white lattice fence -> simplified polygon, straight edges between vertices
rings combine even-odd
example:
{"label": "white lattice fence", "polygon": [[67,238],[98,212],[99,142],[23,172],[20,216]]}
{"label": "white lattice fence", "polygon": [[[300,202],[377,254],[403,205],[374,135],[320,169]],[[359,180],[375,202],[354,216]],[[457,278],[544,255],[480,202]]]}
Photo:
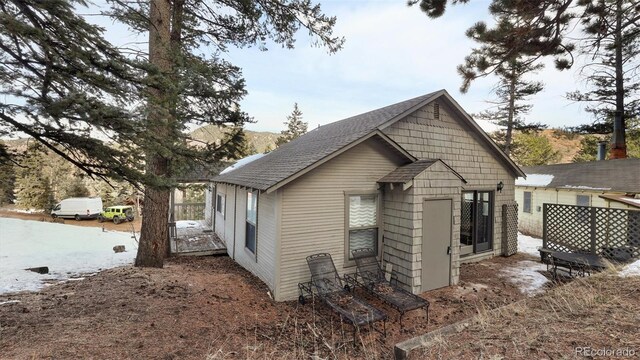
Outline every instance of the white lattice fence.
{"label": "white lattice fence", "polygon": [[509,204],[503,204],[502,209],[502,250],[503,256],[510,256],[517,253],[518,220],[518,204],[514,202]]}
{"label": "white lattice fence", "polygon": [[625,260],[640,257],[640,211],[624,209],[594,207],[554,204],[544,204],[543,221],[543,247],[552,250],[570,252],[581,252],[597,254],[616,260]]}

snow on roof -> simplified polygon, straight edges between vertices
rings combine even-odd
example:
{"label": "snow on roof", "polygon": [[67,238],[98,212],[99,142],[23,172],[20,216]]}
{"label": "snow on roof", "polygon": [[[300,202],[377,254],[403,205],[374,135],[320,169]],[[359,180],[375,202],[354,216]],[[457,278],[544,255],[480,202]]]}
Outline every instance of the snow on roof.
{"label": "snow on roof", "polygon": [[565,185],[561,186],[558,186],[558,188],[572,189],[585,190],[611,190],[611,188],[609,187],[594,187],[578,185],[579,186],[569,185]]}
{"label": "snow on roof", "polygon": [[514,185],[521,186],[533,186],[542,187],[546,186],[552,182],[554,177],[553,175],[545,174],[527,174],[526,179],[521,177],[517,178]]}
{"label": "snow on roof", "polygon": [[254,154],[238,160],[236,163],[226,168],[219,173],[222,174],[228,173],[241,167],[266,155],[267,154]]}

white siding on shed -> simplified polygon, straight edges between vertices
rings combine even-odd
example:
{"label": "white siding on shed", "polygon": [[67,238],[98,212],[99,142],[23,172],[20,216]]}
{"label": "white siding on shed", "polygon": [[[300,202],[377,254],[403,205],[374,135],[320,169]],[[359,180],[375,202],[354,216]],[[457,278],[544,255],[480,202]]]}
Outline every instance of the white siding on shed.
{"label": "white siding on shed", "polygon": [[[563,189],[517,186],[515,192],[515,198],[518,203],[518,227],[519,231],[525,234],[542,238],[543,234],[543,203],[549,203],[556,204],[577,205],[577,199],[578,195],[590,197],[590,206],[599,207],[605,207],[636,210],[636,208],[623,203],[603,199],[598,195],[607,194],[622,194],[606,191],[582,189]],[[524,191],[528,191],[532,193],[532,210],[530,214],[523,211]]]}

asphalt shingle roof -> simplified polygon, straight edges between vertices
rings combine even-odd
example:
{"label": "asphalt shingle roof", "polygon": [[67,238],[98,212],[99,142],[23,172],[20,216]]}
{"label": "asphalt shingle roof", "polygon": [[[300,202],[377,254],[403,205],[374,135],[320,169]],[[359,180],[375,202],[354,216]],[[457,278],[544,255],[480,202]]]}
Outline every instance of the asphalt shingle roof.
{"label": "asphalt shingle roof", "polygon": [[441,160],[437,159],[424,159],[422,160],[418,160],[412,163],[399,167],[385,176],[378,180],[379,183],[405,183],[413,179],[418,175],[438,161],[440,161],[448,168],[459,178],[466,183],[463,177]]}
{"label": "asphalt shingle roof", "polygon": [[432,159],[424,159],[400,167],[391,172],[377,181],[383,183],[405,183],[413,179],[423,171],[439,160]]}
{"label": "asphalt shingle roof", "polygon": [[265,190],[312,165],[357,140],[369,134],[388,121],[393,119],[428,99],[438,92],[434,92],[425,95],[391,105],[322,126],[309,132],[256,160],[228,173],[215,177],[213,181],[239,185],[261,190]]}
{"label": "asphalt shingle roof", "polygon": [[640,192],[640,159],[617,159],[615,160],[607,160],[577,163],[549,165],[544,166],[524,167],[522,169],[528,176],[532,174],[544,174],[553,175],[552,181],[544,187],[551,188],[581,188],[604,189],[623,192]]}

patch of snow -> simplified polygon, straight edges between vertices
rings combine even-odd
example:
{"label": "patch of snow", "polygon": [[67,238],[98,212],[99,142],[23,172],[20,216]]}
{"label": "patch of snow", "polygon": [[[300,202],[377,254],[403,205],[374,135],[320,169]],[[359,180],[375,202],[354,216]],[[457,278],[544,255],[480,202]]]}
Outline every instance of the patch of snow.
{"label": "patch of snow", "polygon": [[[64,280],[110,268],[132,263],[136,255],[137,244],[128,232],[103,231],[98,227],[84,227],[44,222],[5,218],[0,218],[0,294],[21,291],[36,291],[46,286],[44,281]],[[46,265],[49,269],[49,274],[40,274],[24,269]],[[125,245],[127,252],[115,253],[112,249],[114,245]]]}
{"label": "patch of snow", "polygon": [[640,276],[640,260],[638,260],[626,266],[619,272],[619,276],[623,277],[632,276]]}
{"label": "patch of snow", "polygon": [[2,301],[1,300],[0,305],[12,304],[16,303],[20,303],[20,301],[18,300],[9,300],[7,301]]}
{"label": "patch of snow", "polygon": [[518,252],[529,254],[538,257],[540,254],[538,249],[542,247],[542,239],[529,236],[523,234],[518,231]]}
{"label": "patch of snow", "polygon": [[597,191],[604,190],[611,190],[611,188],[607,188],[599,187],[601,188],[596,187],[592,187],[579,185],[562,185],[564,186],[560,186],[557,188],[570,189],[589,190],[599,190]]}
{"label": "patch of snow", "polygon": [[517,178],[515,182],[515,186],[526,186],[543,187],[549,185],[553,180],[554,176],[549,174],[527,174],[526,179],[521,177]]}
{"label": "patch of snow", "polygon": [[540,293],[544,291],[543,286],[549,281],[545,276],[540,273],[540,271],[546,271],[546,265],[541,263],[527,260],[518,262],[515,266],[508,266],[502,269],[500,275],[504,277],[509,281],[515,284],[523,294],[530,296]]}
{"label": "patch of snow", "polygon": [[176,229],[193,228],[198,228],[202,227],[202,225],[199,221],[187,220],[179,220],[181,221],[176,221]]}
{"label": "patch of snow", "polygon": [[220,172],[220,174],[224,174],[230,172],[239,168],[266,155],[267,154],[254,154],[238,160],[236,163],[226,168]]}

